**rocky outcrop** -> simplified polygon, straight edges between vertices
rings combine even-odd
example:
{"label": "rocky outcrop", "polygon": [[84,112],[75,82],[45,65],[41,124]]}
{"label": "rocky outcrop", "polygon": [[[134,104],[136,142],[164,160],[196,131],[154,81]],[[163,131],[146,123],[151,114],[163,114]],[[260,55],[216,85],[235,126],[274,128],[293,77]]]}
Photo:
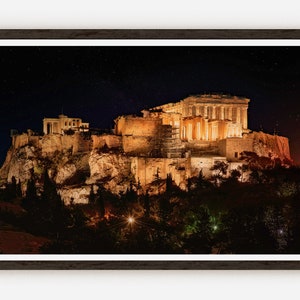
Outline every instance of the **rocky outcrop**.
{"label": "rocky outcrop", "polygon": [[75,175],[77,170],[75,164],[73,163],[67,163],[60,168],[58,168],[57,173],[55,177],[55,182],[60,185],[61,185],[67,180],[71,178]]}
{"label": "rocky outcrop", "polygon": [[[123,153],[119,136],[107,135],[90,137],[78,134],[67,136],[52,134],[39,137],[23,134],[18,136],[14,136],[12,146],[9,150],[5,162],[0,170],[1,184],[11,183],[13,177],[20,183],[23,194],[25,195],[28,181],[34,179],[38,192],[42,192],[43,184],[43,175],[47,172],[50,177],[57,185],[59,193],[66,204],[75,203],[88,203],[92,187],[95,193],[99,185],[117,195],[124,192],[131,187],[140,185],[143,190],[152,193],[160,193],[164,180],[170,172],[176,184],[185,190],[187,179],[195,175],[194,169],[199,173],[199,169],[207,168],[207,177],[214,162],[219,157],[209,156],[207,162],[202,155],[193,159],[188,156],[183,158],[166,158],[132,157]],[[242,152],[244,150],[255,153],[259,156],[274,159],[278,158],[282,161],[290,161],[289,144],[287,138],[279,136],[266,134],[261,132],[253,132],[242,138],[235,138],[227,139],[223,146],[225,155],[228,160],[228,153]],[[162,184],[159,188],[153,184],[155,179]]]}
{"label": "rocky outcrop", "polygon": [[0,171],[1,177],[2,182],[5,181],[11,182],[13,176],[18,181],[22,183],[26,182],[31,178],[35,171],[37,172],[39,168],[39,155],[37,152],[35,147],[27,145],[22,147],[18,149],[14,149],[12,148],[8,151],[6,159]]}
{"label": "rocky outcrop", "polygon": [[249,133],[249,138],[253,138],[253,150],[258,156],[262,156],[271,158],[273,159],[278,158],[282,160],[283,161],[291,161],[289,145],[289,141],[288,138],[281,136],[276,135],[272,135],[261,132],[254,132],[250,134]]}
{"label": "rocky outcrop", "polygon": [[65,186],[61,188],[58,189],[58,192],[66,205],[73,204],[71,203],[82,204],[88,204],[89,202],[89,197],[91,192],[91,188],[93,188],[89,185],[83,185],[79,187],[69,186]]}
{"label": "rocky outcrop", "polygon": [[[114,139],[108,136],[96,138],[97,142],[94,150],[74,153],[72,147],[62,146],[61,139],[58,135],[48,135],[42,138],[38,145],[27,144],[20,146],[20,141],[18,141],[18,146],[12,146],[8,152],[4,163],[0,171],[1,180],[3,184],[12,182],[13,177],[20,183],[23,194],[25,195],[28,181],[32,179],[36,182],[36,187],[40,193],[43,187],[43,175],[46,171],[57,185],[59,193],[66,204],[75,203],[80,203],[84,204],[88,203],[92,186],[100,184],[115,194],[126,192],[130,185],[130,180],[135,180],[131,174],[131,158],[123,154],[119,151],[109,150],[118,148],[119,142],[119,138]],[[94,187],[94,192],[98,189]],[[22,142],[24,138],[22,134]]]}
{"label": "rocky outcrop", "polygon": [[131,158],[122,154],[118,153],[102,153],[94,150],[90,153],[89,157],[90,177],[86,182],[90,184],[101,183],[109,190],[117,194],[121,192],[125,192],[130,185],[130,180],[134,179],[131,173]]}

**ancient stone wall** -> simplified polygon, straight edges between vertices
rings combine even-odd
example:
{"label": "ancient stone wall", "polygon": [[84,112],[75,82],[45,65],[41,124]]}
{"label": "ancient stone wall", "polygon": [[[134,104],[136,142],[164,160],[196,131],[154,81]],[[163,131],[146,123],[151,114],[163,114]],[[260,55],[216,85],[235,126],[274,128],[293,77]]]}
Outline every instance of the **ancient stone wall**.
{"label": "ancient stone wall", "polygon": [[109,149],[113,148],[116,149],[121,147],[122,145],[122,139],[120,136],[112,135],[102,135],[100,136],[94,135],[91,136],[92,142],[92,149],[100,149],[104,147],[106,145]]}
{"label": "ancient stone wall", "polygon": [[230,138],[224,139],[219,141],[218,146],[219,144],[219,149],[220,155],[224,156],[230,161],[237,161],[240,159],[242,151],[253,151],[253,140],[252,138],[248,136],[244,136],[243,138]]}
{"label": "ancient stone wall", "polygon": [[156,142],[156,138],[154,137],[148,137],[138,136],[140,137],[132,136],[123,136],[122,139],[122,143],[124,152],[130,155],[134,155],[151,156],[154,150]]}
{"label": "ancient stone wall", "polygon": [[[75,133],[74,135],[67,135],[53,134],[41,136],[35,136],[25,133],[20,135],[16,135],[12,137],[12,143],[13,149],[17,149],[23,147],[27,145],[31,145],[37,148],[41,149],[42,154],[45,156],[49,154],[53,154],[56,150],[57,151],[71,150],[73,154],[80,152],[86,152],[91,150],[91,141],[83,136],[79,133]],[[112,143],[112,139],[108,139]]]}
{"label": "ancient stone wall", "polygon": [[27,133],[23,133],[19,135],[14,135],[12,138],[12,145],[14,149],[15,149],[26,146],[27,145],[31,145],[37,147],[39,147],[39,143],[41,138],[40,136],[34,136]]}
{"label": "ancient stone wall", "polygon": [[116,129],[115,127],[116,134],[122,135],[122,146],[125,153],[132,155],[151,155],[156,148],[158,142],[162,120],[158,118],[144,117],[123,116],[116,119]]}
{"label": "ancient stone wall", "polygon": [[147,136],[151,136],[156,135],[160,124],[162,123],[161,119],[157,118],[153,118],[149,117],[150,118],[127,116],[121,116],[123,117],[119,117],[116,121],[116,134],[118,135]]}
{"label": "ancient stone wall", "polygon": [[282,160],[286,159],[291,160],[290,156],[289,143],[288,138],[280,136],[267,134],[262,132],[254,132],[249,134],[245,134],[242,138],[229,138],[219,141],[219,151],[222,156],[226,156],[229,161],[239,161],[241,152],[245,151],[254,152],[258,155],[261,156],[273,158],[279,158]]}
{"label": "ancient stone wall", "polygon": [[14,148],[15,149],[22,147],[28,144],[29,140],[29,135],[26,133],[25,133],[18,135],[14,135],[12,138],[12,145]]}

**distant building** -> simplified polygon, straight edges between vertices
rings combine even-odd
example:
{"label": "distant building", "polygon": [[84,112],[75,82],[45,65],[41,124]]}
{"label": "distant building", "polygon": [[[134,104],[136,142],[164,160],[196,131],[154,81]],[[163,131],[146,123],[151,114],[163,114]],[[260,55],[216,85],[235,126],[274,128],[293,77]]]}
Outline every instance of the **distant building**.
{"label": "distant building", "polygon": [[75,132],[85,132],[89,131],[89,123],[84,123],[81,118],[71,118],[65,115],[61,114],[56,118],[44,118],[43,121],[43,130],[44,134],[63,134],[67,131],[69,130],[73,130]]}

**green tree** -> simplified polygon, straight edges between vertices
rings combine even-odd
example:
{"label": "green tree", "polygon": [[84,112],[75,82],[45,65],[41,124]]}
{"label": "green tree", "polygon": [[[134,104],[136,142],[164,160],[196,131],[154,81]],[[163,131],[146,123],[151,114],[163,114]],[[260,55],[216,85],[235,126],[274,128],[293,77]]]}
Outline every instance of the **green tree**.
{"label": "green tree", "polygon": [[182,234],[183,246],[186,252],[195,254],[202,253],[210,254],[212,246],[212,231],[209,213],[208,213],[207,209],[199,205],[195,205],[191,210],[187,211],[184,217],[183,223],[184,225]]}

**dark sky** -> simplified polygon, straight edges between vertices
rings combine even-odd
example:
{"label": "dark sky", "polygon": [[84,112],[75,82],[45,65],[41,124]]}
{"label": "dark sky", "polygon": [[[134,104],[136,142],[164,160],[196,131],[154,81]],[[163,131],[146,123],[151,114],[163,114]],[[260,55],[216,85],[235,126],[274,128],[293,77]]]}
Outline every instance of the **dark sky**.
{"label": "dark sky", "polygon": [[300,132],[299,128],[300,120],[300,47],[196,47],[150,47],[146,46],[142,47],[21,47],[0,47],[0,164],[10,144],[9,131],[13,127],[21,132],[29,128],[42,131],[42,117],[55,117],[62,112],[71,117],[80,117],[94,128],[111,128],[115,117],[121,114],[139,113],[143,108],[178,101],[190,95],[206,92],[222,92],[250,98],[249,111],[249,129],[258,130],[262,128],[265,132],[273,134],[275,127],[283,135],[289,137],[292,157],[300,163]]}

